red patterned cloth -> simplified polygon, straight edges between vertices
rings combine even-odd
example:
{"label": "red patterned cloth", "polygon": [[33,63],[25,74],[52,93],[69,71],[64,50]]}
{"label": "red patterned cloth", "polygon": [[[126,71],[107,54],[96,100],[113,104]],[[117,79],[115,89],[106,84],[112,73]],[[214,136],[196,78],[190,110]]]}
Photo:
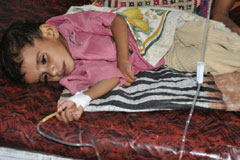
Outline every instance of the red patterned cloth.
{"label": "red patterned cloth", "polygon": [[[83,143],[89,143],[95,145],[102,160],[117,159],[141,159],[146,160],[169,159],[178,159],[181,145],[181,141],[186,121],[190,110],[172,110],[170,111],[147,112],[137,113],[109,112],[85,113],[79,121],[65,124],[56,120],[55,118],[51,119],[42,125],[42,129],[48,134],[71,142],[78,143],[80,135]],[[57,101],[62,91],[62,87],[57,84],[38,84],[26,86],[17,84],[5,78],[0,71],[0,142],[1,146],[5,146],[60,155],[68,157],[91,159],[96,159],[96,155],[93,148],[85,147],[73,147],[57,143],[47,139],[38,134],[36,128],[38,122],[46,116],[56,111],[56,107]],[[186,151],[182,159],[237,159],[239,156],[240,144],[240,112],[228,112],[216,110],[195,110],[188,131],[185,147]],[[89,0],[40,0],[36,1],[28,0],[15,0],[3,1],[0,1],[0,27],[1,35],[5,28],[12,22],[16,20],[31,19],[31,20],[44,21],[50,17],[65,13],[70,5],[77,5],[88,4]]]}

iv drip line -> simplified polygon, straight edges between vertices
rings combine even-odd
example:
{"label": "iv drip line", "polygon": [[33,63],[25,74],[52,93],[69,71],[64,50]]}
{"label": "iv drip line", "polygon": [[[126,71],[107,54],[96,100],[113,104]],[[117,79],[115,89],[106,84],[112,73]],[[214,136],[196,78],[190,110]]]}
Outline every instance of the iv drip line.
{"label": "iv drip line", "polygon": [[[202,84],[203,79],[203,75],[204,69],[203,70],[204,64],[205,54],[207,41],[208,29],[209,25],[210,17],[211,10],[212,0],[209,0],[208,11],[206,21],[204,32],[203,39],[201,54],[201,60],[202,61],[198,62],[197,69],[197,88],[196,93],[194,97],[190,112],[187,120],[186,123],[184,130],[184,134],[183,135],[181,147],[180,151],[179,160],[181,160],[183,155],[185,143],[188,127],[190,123],[195,106],[197,98],[199,94]],[[198,73],[201,72],[203,73]],[[200,78],[199,76],[200,74]],[[202,69],[199,69],[200,68]]]}
{"label": "iv drip line", "polygon": [[40,127],[43,123],[52,118],[56,116],[57,114],[57,112],[55,112],[51,114],[42,119],[37,125],[37,129],[38,133],[42,135],[44,137],[51,140],[59,143],[62,144],[75,147],[89,147],[93,148],[96,154],[98,160],[101,160],[101,158],[96,146],[88,143],[82,143],[81,135],[79,138],[80,143],[73,143],[64,141],[48,135],[41,131]]}

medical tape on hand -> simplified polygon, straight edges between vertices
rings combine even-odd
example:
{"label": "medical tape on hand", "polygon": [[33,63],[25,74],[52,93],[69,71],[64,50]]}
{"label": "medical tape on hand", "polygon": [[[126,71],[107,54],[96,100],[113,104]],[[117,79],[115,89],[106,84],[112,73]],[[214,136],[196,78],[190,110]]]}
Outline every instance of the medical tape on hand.
{"label": "medical tape on hand", "polygon": [[77,108],[80,106],[84,107],[83,108],[83,109],[90,104],[91,99],[92,100],[90,96],[86,95],[81,92],[78,92],[73,96],[68,99],[72,101],[76,104]]}

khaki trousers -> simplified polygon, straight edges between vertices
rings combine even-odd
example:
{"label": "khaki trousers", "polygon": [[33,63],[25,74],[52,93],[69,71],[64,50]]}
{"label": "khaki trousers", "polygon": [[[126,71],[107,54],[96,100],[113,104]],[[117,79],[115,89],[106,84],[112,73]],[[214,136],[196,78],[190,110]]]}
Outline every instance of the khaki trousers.
{"label": "khaki trousers", "polygon": [[[221,23],[214,21],[210,21],[209,26],[208,36],[206,49],[205,56],[205,73],[211,73],[212,75],[216,75],[225,73],[229,73],[237,71],[240,71],[240,36],[232,32]],[[197,62],[201,60],[201,53],[205,24],[205,20],[186,22],[183,26],[178,28],[175,35],[174,42],[170,49],[164,58],[165,60],[165,64],[169,67],[181,71],[196,72],[196,67]]]}

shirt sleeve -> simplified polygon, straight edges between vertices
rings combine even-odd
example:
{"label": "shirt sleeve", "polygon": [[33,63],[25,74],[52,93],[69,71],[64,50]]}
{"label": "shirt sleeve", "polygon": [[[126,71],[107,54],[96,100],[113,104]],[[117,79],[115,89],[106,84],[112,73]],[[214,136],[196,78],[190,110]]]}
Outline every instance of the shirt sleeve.
{"label": "shirt sleeve", "polygon": [[115,63],[108,62],[104,61],[90,61],[92,62],[87,62],[83,64],[81,64],[81,66],[76,65],[75,67],[76,69],[68,76],[64,78],[60,81],[60,84],[67,88],[72,94],[74,94],[78,91],[85,89],[96,84],[96,83],[105,79],[108,79],[118,77],[122,79],[124,77],[120,71],[116,66]]}
{"label": "shirt sleeve", "polygon": [[96,11],[82,11],[84,12],[79,12],[72,14],[67,14],[55,17],[52,18],[46,21],[47,24],[51,24],[55,26],[59,26],[62,24],[70,23],[76,30],[79,30],[87,33],[91,33],[101,35],[106,35],[111,36],[112,34],[110,27],[116,15],[115,13],[104,12]]}

